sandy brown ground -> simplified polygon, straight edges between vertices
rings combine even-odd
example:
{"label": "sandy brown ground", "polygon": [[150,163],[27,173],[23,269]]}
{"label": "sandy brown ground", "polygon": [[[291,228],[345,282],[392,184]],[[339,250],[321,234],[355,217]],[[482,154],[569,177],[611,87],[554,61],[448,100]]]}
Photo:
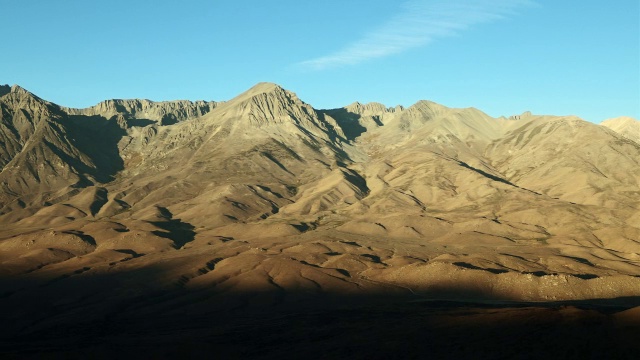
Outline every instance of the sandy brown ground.
{"label": "sandy brown ground", "polygon": [[[637,335],[640,330],[640,300],[636,278],[627,276],[595,277],[526,272],[502,271],[485,263],[497,251],[492,247],[453,247],[407,239],[392,242],[330,231],[319,231],[289,237],[236,239],[201,234],[178,250],[171,248],[143,255],[133,251],[101,249],[22,274],[2,277],[0,353],[9,358],[111,358],[134,357],[173,358],[216,356],[228,358],[416,358],[633,358],[638,350]],[[552,257],[553,250],[535,252],[528,247],[525,253]],[[504,248],[497,253],[514,253],[515,249]],[[73,236],[64,239],[73,245]]]}

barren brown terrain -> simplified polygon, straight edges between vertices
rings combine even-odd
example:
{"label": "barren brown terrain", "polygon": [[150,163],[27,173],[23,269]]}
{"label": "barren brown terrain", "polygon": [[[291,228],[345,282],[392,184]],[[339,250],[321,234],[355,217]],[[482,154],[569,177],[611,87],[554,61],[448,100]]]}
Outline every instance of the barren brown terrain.
{"label": "barren brown terrain", "polygon": [[640,330],[640,122],[630,118],[613,119],[596,125],[572,116],[543,116],[527,113],[509,118],[493,118],[474,108],[456,109],[423,100],[407,108],[355,103],[339,109],[317,110],[277,84],[261,83],[227,102],[109,100],[87,109],[66,108],[43,100],[19,86],[0,86],[0,340],[0,354],[7,357],[109,358],[127,356],[163,358],[206,356],[268,358],[536,358],[555,356],[566,358],[632,358],[637,355]]}

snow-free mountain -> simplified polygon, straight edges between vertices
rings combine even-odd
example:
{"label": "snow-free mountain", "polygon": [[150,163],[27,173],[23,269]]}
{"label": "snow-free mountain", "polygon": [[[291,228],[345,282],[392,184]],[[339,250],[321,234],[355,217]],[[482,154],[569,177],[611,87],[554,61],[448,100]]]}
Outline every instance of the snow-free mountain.
{"label": "snow-free mountain", "polygon": [[[87,109],[74,109],[51,103],[18,86],[0,86],[0,276],[2,280],[2,306],[16,308],[4,320],[51,329],[61,319],[48,315],[55,312],[71,318],[82,315],[82,321],[130,314],[229,311],[257,301],[277,306],[301,304],[309,297],[330,299],[332,295],[378,293],[447,298],[472,294],[475,298],[536,301],[640,297],[640,124],[633,118],[617,118],[596,125],[573,116],[534,115],[528,112],[509,118],[494,118],[475,108],[455,109],[424,100],[407,107],[354,103],[343,108],[319,110],[278,85],[263,82],[228,101],[195,101],[107,100]],[[151,303],[137,296],[144,290],[158,294]],[[236,296],[232,303],[223,294]]]}

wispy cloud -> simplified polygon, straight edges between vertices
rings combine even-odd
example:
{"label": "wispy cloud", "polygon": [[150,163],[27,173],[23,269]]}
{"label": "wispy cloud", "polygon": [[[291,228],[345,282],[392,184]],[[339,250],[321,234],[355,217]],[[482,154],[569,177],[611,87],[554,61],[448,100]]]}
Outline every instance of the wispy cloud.
{"label": "wispy cloud", "polygon": [[520,7],[534,4],[531,0],[411,0],[403,4],[401,11],[384,24],[359,40],[334,53],[299,63],[303,68],[317,70],[348,65],[354,65],[370,59],[385,57],[403,52],[410,49],[423,46],[437,39],[458,34],[474,25],[495,21],[513,14]]}

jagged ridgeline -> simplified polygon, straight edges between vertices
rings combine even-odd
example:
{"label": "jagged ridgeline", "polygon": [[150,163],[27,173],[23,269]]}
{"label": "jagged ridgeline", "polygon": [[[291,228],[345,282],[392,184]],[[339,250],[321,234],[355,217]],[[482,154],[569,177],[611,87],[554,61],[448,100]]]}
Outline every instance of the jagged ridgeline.
{"label": "jagged ridgeline", "polygon": [[[355,291],[383,286],[425,291],[439,281],[466,281],[478,285],[485,296],[539,299],[550,296],[569,298],[637,293],[640,255],[640,130],[637,119],[617,118],[597,125],[572,116],[539,116],[528,112],[508,118],[493,118],[475,108],[453,109],[426,100],[407,107],[355,103],[339,109],[317,110],[277,84],[261,83],[226,102],[190,101],[108,100],[86,109],[66,108],[44,100],[17,86],[0,86],[0,272],[17,276],[35,272],[44,278],[86,268],[82,277],[96,271],[143,268],[160,263],[176,271],[158,281],[159,286],[215,283],[233,288],[248,283],[267,289],[303,288],[312,291]],[[559,276],[567,287],[553,287]]]}

